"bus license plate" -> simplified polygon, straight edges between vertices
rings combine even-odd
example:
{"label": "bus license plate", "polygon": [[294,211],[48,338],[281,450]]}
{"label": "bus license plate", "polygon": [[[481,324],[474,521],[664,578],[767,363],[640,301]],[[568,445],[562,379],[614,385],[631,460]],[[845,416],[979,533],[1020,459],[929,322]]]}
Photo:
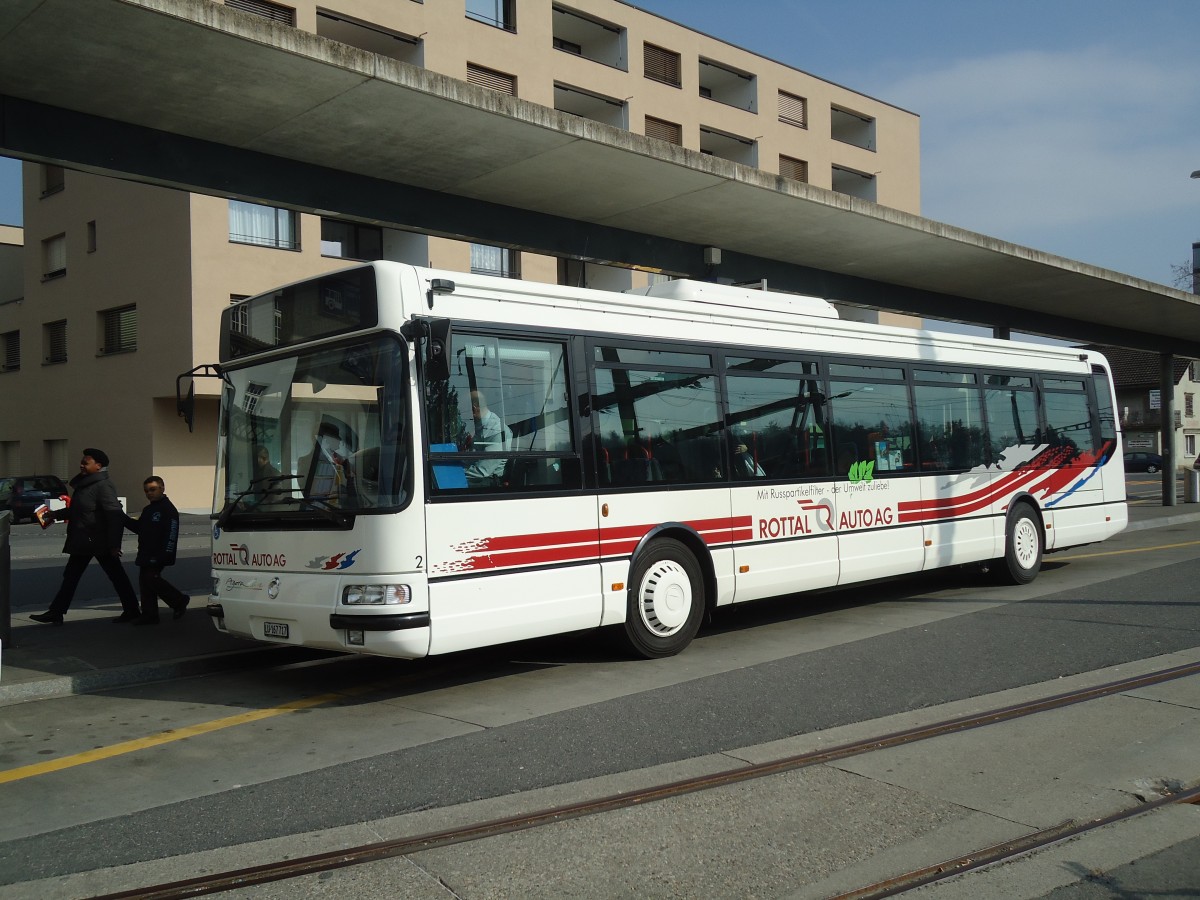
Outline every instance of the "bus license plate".
{"label": "bus license plate", "polygon": [[289,639],[289,623],[265,622],[263,624],[264,637]]}

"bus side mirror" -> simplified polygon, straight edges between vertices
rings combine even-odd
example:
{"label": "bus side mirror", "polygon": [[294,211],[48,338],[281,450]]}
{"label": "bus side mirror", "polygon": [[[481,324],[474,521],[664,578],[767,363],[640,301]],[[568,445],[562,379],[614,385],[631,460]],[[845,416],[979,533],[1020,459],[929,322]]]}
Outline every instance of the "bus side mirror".
{"label": "bus side mirror", "polygon": [[451,320],[443,318],[428,320],[429,334],[425,362],[425,375],[428,380],[443,381],[450,379],[450,350],[452,339]]}
{"label": "bus side mirror", "polygon": [[188,392],[186,398],[180,399],[177,386],[177,415],[184,418],[190,434],[194,429],[194,419],[195,397],[194,380],[189,380]]}
{"label": "bus side mirror", "polygon": [[[212,364],[203,364],[177,376],[176,387],[177,415],[185,419],[190,433],[194,430],[195,397],[194,377],[223,377],[219,367]],[[185,398],[182,394],[182,381],[188,378],[188,390]]]}

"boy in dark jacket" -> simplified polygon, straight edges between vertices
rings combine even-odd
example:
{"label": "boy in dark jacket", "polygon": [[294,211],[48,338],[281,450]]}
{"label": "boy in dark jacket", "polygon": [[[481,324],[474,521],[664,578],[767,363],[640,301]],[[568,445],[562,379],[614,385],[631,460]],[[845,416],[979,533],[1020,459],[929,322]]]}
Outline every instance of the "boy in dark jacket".
{"label": "boy in dark jacket", "polygon": [[107,470],[109,457],[97,448],[84,448],[82,455],[79,474],[70,480],[71,502],[68,508],[45,515],[47,520],[66,520],[67,530],[63,552],[69,555],[60,588],[46,613],[31,615],[31,619],[44,624],[61,625],[72,600],[79,582],[91,559],[95,558],[119,595],[124,612],[114,622],[129,622],[139,617],[137,599],[120,561],[124,514]]}
{"label": "boy in dark jacket", "polygon": [[172,585],[162,575],[162,569],[175,563],[179,526],[179,514],[172,502],[166,497],[164,480],[152,474],[144,482],[143,488],[148,502],[136,520],[125,515],[123,524],[138,535],[138,551],[135,563],[139,568],[139,587],[141,595],[141,614],[133,621],[134,625],[159,624],[158,599],[162,599],[173,611],[173,619],[183,617],[190,598]]}

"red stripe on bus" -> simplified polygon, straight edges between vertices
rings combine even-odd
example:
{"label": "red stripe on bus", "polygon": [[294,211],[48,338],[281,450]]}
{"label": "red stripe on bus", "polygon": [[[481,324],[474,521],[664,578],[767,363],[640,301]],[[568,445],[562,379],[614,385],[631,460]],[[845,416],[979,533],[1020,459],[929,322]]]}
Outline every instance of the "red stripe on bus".
{"label": "red stripe on bus", "polygon": [[[588,530],[534,534],[506,535],[463,542],[453,548],[468,555],[465,560],[447,561],[438,567],[442,571],[474,571],[542,565],[557,562],[575,562],[630,555],[653,525],[634,525],[603,528],[599,532]],[[684,523],[698,532],[708,545],[731,543],[735,539],[746,539],[752,536],[752,516],[739,516],[689,521]]]}

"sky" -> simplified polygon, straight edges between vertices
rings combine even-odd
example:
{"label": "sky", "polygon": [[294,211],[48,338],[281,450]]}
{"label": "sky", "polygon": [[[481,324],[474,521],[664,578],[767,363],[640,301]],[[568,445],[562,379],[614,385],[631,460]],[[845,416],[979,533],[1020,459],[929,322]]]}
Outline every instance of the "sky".
{"label": "sky", "polygon": [[1189,178],[1200,166],[1200,7],[1192,0],[944,0],[756,0],[733,7],[725,0],[637,0],[638,7],[921,116],[922,216],[1032,248],[1164,284],[1175,285],[1177,267],[1191,270],[1191,242],[1200,240],[1200,181]]}
{"label": "sky", "polygon": [[[1200,241],[1200,180],[1188,178],[1200,165],[1200,8],[1191,0],[752,0],[734,7],[726,0],[637,0],[636,6],[921,116],[921,213],[930,219],[1163,284],[1175,284],[1178,268],[1190,268],[1192,241]],[[19,163],[0,157],[0,224],[21,224]]]}

